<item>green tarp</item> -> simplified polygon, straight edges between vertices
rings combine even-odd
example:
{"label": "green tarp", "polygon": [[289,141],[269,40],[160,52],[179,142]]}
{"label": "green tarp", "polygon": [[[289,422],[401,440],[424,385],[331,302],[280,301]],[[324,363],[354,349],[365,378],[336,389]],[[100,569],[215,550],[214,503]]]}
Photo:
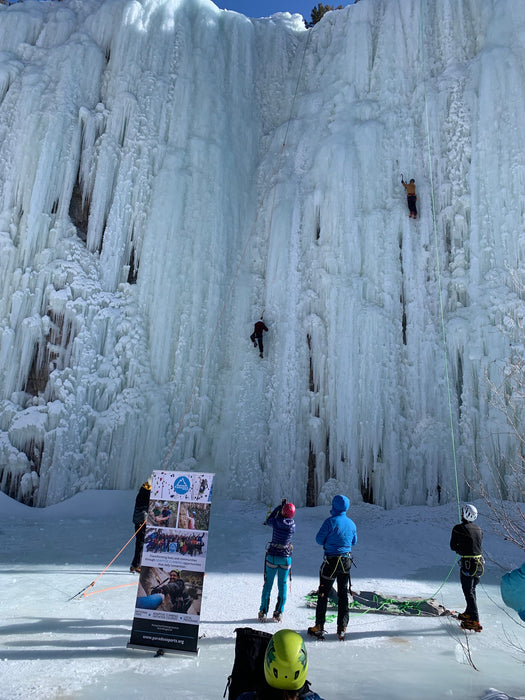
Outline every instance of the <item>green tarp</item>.
{"label": "green tarp", "polygon": [[[412,596],[389,596],[373,591],[358,591],[353,589],[349,601],[350,613],[362,613],[367,612],[394,615],[413,616],[438,616],[451,615],[450,611],[433,599],[428,599]],[[315,609],[317,602],[317,591],[313,591],[306,596],[307,606]],[[327,609],[337,609],[337,593],[332,590]]]}

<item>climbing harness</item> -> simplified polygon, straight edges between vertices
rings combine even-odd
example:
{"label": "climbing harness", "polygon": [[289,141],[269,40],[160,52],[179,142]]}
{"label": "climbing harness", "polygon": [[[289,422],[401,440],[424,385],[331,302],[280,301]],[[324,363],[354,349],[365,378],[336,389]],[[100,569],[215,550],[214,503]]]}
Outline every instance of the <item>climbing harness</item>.
{"label": "climbing harness", "polygon": [[462,555],[459,562],[461,573],[467,576],[474,577],[481,577],[484,573],[484,566],[485,562],[482,555]]}
{"label": "climbing harness", "polygon": [[[337,556],[332,572],[329,574],[325,571],[326,567],[329,563],[329,561],[335,558],[330,556],[325,555],[320,568],[320,575],[324,578],[331,580],[333,580],[338,573],[349,574],[352,563],[353,565],[353,560],[349,552],[348,554],[342,554]],[[344,568],[349,559],[348,569]]]}
{"label": "climbing harness", "polygon": [[288,557],[292,555],[293,550],[293,546],[291,543],[285,544],[281,544],[272,542],[268,542],[266,546],[266,552],[272,547],[277,550],[281,551],[281,556],[286,556]]}

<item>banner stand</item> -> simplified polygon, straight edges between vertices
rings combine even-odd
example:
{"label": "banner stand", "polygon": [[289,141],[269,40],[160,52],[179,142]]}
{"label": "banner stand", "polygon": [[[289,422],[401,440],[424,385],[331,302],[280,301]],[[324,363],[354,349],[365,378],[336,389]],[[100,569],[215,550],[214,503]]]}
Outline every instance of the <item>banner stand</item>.
{"label": "banner stand", "polygon": [[[156,650],[155,656],[159,656],[171,653],[179,655],[191,656],[192,657],[199,656],[200,652],[199,646],[195,651],[188,651],[161,647]],[[151,652],[155,650],[155,646],[150,646],[140,645],[128,643],[126,646],[129,649],[133,649]]]}
{"label": "banner stand", "polygon": [[199,628],[208,542],[212,488],[214,474],[209,473],[166,471],[153,471],[151,492],[144,535],[144,541],[134,617],[129,641],[126,647],[154,651],[158,657],[167,652],[198,654]]}

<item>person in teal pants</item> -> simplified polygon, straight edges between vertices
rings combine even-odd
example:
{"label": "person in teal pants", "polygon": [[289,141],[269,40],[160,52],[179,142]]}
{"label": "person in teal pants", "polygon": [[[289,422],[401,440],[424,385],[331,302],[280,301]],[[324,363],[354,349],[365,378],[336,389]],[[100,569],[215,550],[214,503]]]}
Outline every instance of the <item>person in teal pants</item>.
{"label": "person in teal pants", "polygon": [[267,548],[263,589],[258,617],[259,621],[266,621],[272,589],[276,574],[278,585],[278,596],[273,616],[275,622],[281,621],[287,595],[287,583],[291,568],[292,554],[292,537],[295,531],[295,523],[293,517],[295,513],[295,505],[283,499],[280,505],[275,508],[266,519],[265,524],[273,527],[272,539]]}

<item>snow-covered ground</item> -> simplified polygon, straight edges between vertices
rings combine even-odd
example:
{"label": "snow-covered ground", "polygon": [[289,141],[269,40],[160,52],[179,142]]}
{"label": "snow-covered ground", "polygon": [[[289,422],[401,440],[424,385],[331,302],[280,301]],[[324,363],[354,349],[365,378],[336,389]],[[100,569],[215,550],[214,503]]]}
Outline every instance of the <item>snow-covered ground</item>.
{"label": "snow-covered ground", "polygon": [[[273,631],[278,625],[255,622],[262,584],[263,552],[271,530],[261,526],[268,506],[237,501],[213,501],[198,655],[167,654],[156,658],[154,652],[128,649],[138,579],[127,571],[131,558],[130,545],[94,586],[101,593],[80,599],[72,597],[97,577],[130,536],[134,491],[87,491],[59,504],[40,510],[28,508],[0,494],[1,531],[3,555],[0,576],[0,699],[29,699],[91,700],[103,698],[221,698],[233,663],[235,628],[247,626]],[[524,554],[493,534],[483,503],[478,502],[488,568],[477,594],[484,632],[467,636],[475,671],[465,653],[466,636],[451,618],[394,617],[369,613],[351,617],[347,642],[337,642],[333,623],[327,626],[331,634],[324,643],[307,639],[312,686],[327,700],[397,698],[405,700],[456,698],[478,700],[490,686],[514,695],[525,694],[525,627],[516,614],[502,606],[498,583],[504,570],[523,564]],[[352,569],[353,588],[393,595],[434,596],[449,609],[464,609],[457,566],[443,585],[456,558],[448,547],[450,531],[457,520],[457,506],[424,507],[414,506],[387,511],[377,506],[358,504],[349,511],[358,528],[358,545],[353,549],[357,568]],[[292,588],[282,625],[305,634],[313,612],[305,606],[304,596],[316,586],[321,553],[313,538],[328,511],[327,507],[297,509]]]}

